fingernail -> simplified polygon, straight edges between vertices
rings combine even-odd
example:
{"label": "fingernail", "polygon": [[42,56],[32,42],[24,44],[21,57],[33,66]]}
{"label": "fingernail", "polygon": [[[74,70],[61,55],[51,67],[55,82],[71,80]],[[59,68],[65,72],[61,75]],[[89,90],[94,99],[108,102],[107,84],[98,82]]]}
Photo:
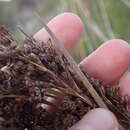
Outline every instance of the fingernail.
{"label": "fingernail", "polygon": [[97,109],[92,110],[85,115],[78,123],[68,130],[119,130],[118,125],[117,119],[115,117],[111,112],[105,109],[101,108],[97,108]]}

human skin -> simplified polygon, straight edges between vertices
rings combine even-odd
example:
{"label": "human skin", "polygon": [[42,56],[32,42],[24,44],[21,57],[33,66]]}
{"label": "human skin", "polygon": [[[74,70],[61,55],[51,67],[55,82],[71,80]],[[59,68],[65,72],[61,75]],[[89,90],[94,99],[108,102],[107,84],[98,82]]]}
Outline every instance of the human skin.
{"label": "human skin", "polygon": [[[113,84],[119,81],[119,86],[121,86],[120,93],[123,95],[128,94],[126,95],[130,95],[130,87],[129,89],[130,81],[130,74],[129,74],[128,78],[121,78],[124,73],[126,72],[130,65],[130,59],[129,61],[130,53],[130,45],[126,42],[122,40],[117,39],[113,39],[104,43],[95,51],[90,55],[87,57],[79,64],[85,72],[91,76],[96,78],[100,80],[105,84]],[[50,28],[55,34],[59,40],[63,43],[64,46],[70,53],[78,43],[83,34],[84,30],[84,26],[82,21],[81,20],[77,15],[70,13],[64,13],[57,16],[51,20],[48,24]],[[80,121],[71,128],[68,130],[118,130],[118,125],[117,120],[114,115],[114,114],[109,111],[102,108],[98,108],[93,110],[89,112],[83,117],[81,121]],[[50,37],[49,35],[44,28],[38,32],[33,36],[38,40],[46,42]]]}

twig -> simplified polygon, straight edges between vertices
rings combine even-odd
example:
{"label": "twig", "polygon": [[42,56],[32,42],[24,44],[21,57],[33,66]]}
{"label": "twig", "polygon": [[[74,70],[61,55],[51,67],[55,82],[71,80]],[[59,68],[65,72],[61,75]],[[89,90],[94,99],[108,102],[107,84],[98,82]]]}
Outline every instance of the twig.
{"label": "twig", "polygon": [[[49,70],[44,66],[42,66],[34,62],[29,60],[28,62],[40,68],[40,69],[49,73],[52,75],[54,75],[52,76],[57,78],[54,80],[58,79],[63,86],[67,89],[71,91],[70,92],[72,91],[75,95],[76,96],[80,98],[81,100],[85,102],[91,106],[92,106],[92,104],[90,100],[88,99],[90,98],[85,97],[85,98],[82,96],[72,88],[70,87],[58,77],[51,71]],[[59,90],[63,90],[61,89],[59,88]]]}
{"label": "twig", "polygon": [[73,68],[75,72],[79,77],[81,81],[82,81],[84,86],[90,93],[100,107],[107,108],[107,107],[106,105],[98,94],[89,82],[85,76],[76,63],[73,59],[72,57],[68,52],[63,46],[63,45],[57,38],[47,25],[45,23],[39,16],[38,14],[38,16],[46,30],[50,35],[54,41],[56,45],[64,55],[70,64],[72,68]]}
{"label": "twig", "polygon": [[23,98],[26,99],[28,97],[26,96],[14,95],[10,94],[12,95],[4,95],[0,96],[0,99],[7,98],[21,98],[19,99]]}

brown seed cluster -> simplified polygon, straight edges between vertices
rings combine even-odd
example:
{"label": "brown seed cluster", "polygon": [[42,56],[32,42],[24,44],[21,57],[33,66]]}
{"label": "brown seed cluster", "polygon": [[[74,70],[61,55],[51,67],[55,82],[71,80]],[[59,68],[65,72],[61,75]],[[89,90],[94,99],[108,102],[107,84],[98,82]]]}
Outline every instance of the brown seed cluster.
{"label": "brown seed cluster", "polygon": [[[61,54],[57,54],[53,48],[50,40],[46,43],[40,43],[31,37],[26,40],[23,48],[20,48],[16,41],[12,37],[8,30],[3,27],[0,27],[0,130],[66,130],[78,121],[89,111],[94,108],[98,107],[94,100],[91,96],[88,91],[84,90],[80,81],[71,68],[68,62],[65,57]],[[124,126],[130,127],[130,114],[127,103],[127,98],[120,96],[116,87],[105,89],[103,88],[101,83],[95,79],[91,78],[86,75],[93,86],[108,106],[117,116],[120,122],[124,124]],[[43,108],[44,104],[56,109],[57,110],[53,114],[49,112]],[[57,106],[55,104],[48,101],[48,97],[55,99],[60,99],[61,103]]]}

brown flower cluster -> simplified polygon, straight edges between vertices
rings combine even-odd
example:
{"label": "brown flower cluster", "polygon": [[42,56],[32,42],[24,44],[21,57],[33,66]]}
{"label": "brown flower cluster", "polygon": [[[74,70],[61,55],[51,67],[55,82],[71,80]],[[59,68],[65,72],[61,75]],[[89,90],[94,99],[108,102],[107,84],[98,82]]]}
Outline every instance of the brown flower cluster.
{"label": "brown flower cluster", "polygon": [[[88,91],[84,90],[80,81],[76,76],[65,57],[61,54],[57,54],[53,48],[50,39],[47,44],[43,43],[40,43],[31,37],[28,37],[24,44],[24,47],[20,48],[16,40],[14,40],[8,30],[3,27],[0,27],[0,130],[62,130],[66,130],[82,118],[84,114],[94,108],[98,107],[94,100],[91,96]],[[118,92],[118,88],[114,87],[106,89],[103,88],[101,83],[95,79],[91,78],[86,75],[90,82],[105,102],[112,112],[113,111],[115,113],[121,123],[126,127],[130,127],[130,114],[127,103],[127,98],[120,96]],[[43,108],[44,104],[57,109],[53,114],[49,112]],[[48,100],[49,97],[62,100],[58,106]]]}

